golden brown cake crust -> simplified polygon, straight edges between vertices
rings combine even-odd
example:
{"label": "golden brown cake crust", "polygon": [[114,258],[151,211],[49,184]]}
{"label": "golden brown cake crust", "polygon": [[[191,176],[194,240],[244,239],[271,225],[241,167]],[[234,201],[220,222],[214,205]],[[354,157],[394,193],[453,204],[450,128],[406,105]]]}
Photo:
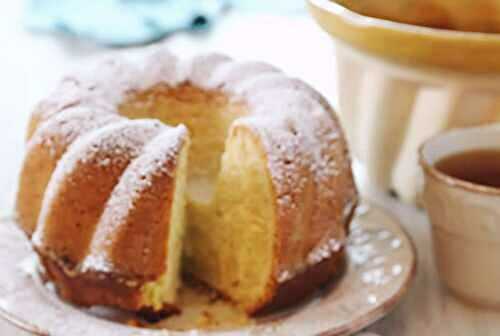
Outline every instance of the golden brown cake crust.
{"label": "golden brown cake crust", "polygon": [[253,313],[258,316],[278,311],[283,308],[289,307],[301,302],[310,297],[311,294],[319,290],[324,286],[330,284],[343,274],[346,265],[345,252],[342,250],[328,258],[309,268],[303,273],[285,282],[278,286],[270,301]]}
{"label": "golden brown cake crust", "polygon": [[[297,94],[288,100],[288,108],[295,105],[298,109],[296,118],[278,117],[274,120],[265,120],[265,126],[259,118],[245,120],[242,125],[250,127],[260,136],[268,156],[270,171],[275,194],[277,227],[275,248],[274,277],[270,280],[266,297],[254,307],[250,307],[246,310],[252,314],[271,304],[276,292],[281,292],[294,297],[292,292],[297,286],[286,285],[291,281],[312,269],[317,265],[341,252],[345,246],[348,233],[348,227],[358,202],[357,193],[352,174],[349,154],[342,130],[332,111],[324,106],[321,101],[311,99],[306,95]],[[262,113],[286,108],[279,102],[274,101],[268,105],[268,101],[273,99],[271,92],[263,95],[250,98],[251,103],[258,105],[264,101]],[[322,281],[320,276],[317,280],[311,279],[311,286],[304,286],[300,290],[311,293]],[[323,276],[332,278],[336,270],[323,267],[318,268],[326,272]],[[268,131],[270,127],[277,129],[284,129],[288,132]],[[310,114],[314,115],[315,119],[310,120]]]}
{"label": "golden brown cake crust", "polygon": [[152,307],[145,306],[142,300],[142,295],[141,286],[143,283],[133,280],[128,286],[126,281],[119,282],[108,274],[79,274],[72,277],[67,274],[64,268],[50,258],[46,258],[40,253],[42,263],[49,279],[55,283],[58,293],[63,299],[78,305],[89,307],[96,304],[117,307],[127,311],[142,312],[149,315],[154,311],[156,316],[160,315],[164,316],[179,312],[178,308],[172,305],[164,305],[160,311],[157,310]]}
{"label": "golden brown cake crust", "polygon": [[[184,126],[179,127],[165,131],[150,142],[144,149],[144,153],[128,166],[107,202],[107,206],[100,218],[93,239],[86,257],[82,264],[82,271],[88,273],[103,274],[110,273],[114,275],[143,282],[157,280],[166,270],[167,266],[165,261],[169,252],[165,245],[169,238],[169,219],[171,218],[174,199],[176,176],[180,153],[188,142],[187,136],[188,132]],[[128,206],[131,202],[135,206]]]}
{"label": "golden brown cake crust", "polygon": [[[262,306],[256,310],[249,313],[256,315],[266,314],[301,302],[323,286],[327,285],[342,275],[345,270],[346,264],[346,249],[343,245],[341,248],[319,262],[309,267],[303,272],[288,280],[280,284],[274,283],[274,289],[271,289],[269,294],[272,298]],[[349,225],[355,214],[357,203],[353,207],[346,220],[345,225],[346,232],[349,232]]]}
{"label": "golden brown cake crust", "polygon": [[[188,143],[187,130],[182,126],[174,128],[158,127],[157,123],[146,122],[143,126],[141,138],[146,139],[153,137],[147,145],[137,144],[142,148],[122,174],[118,174],[119,180],[106,204],[104,212],[86,225],[88,231],[94,228],[89,224],[94,224],[96,232],[90,234],[76,234],[68,235],[61,239],[45,236],[43,232],[37,232],[34,238],[34,246],[46,269],[48,277],[54,282],[61,296],[67,300],[80,305],[90,306],[98,304],[112,306],[127,310],[139,312],[149,316],[163,316],[167,313],[176,312],[177,308],[169,302],[162,303],[161,307],[149,305],[144,299],[144,284],[157,281],[167,270],[166,258],[168,252],[164,243],[169,239],[169,224],[175,188],[176,170],[180,153]],[[53,228],[67,227],[73,224],[74,217],[65,222],[66,217],[62,215],[62,222]],[[71,247],[80,246],[78,251],[81,255],[71,255],[67,244]],[[128,122],[120,123],[126,127],[134,124]],[[119,127],[114,135],[120,138]],[[55,234],[67,234],[67,229]],[[134,202],[134,207],[128,206],[129,202]],[[85,182],[92,182],[92,175]],[[118,142],[126,143],[122,137]],[[76,196],[81,191],[77,187]],[[55,245],[54,238],[60,243]],[[149,224],[145,231],[145,223]],[[92,198],[92,192],[87,194]],[[83,198],[82,203],[87,204]]]}
{"label": "golden brown cake crust", "polygon": [[70,145],[79,137],[93,130],[123,119],[118,116],[102,109],[93,109],[76,107],[66,109],[39,128],[27,144],[26,153],[23,164],[23,169],[20,175],[21,179],[18,196],[17,209],[19,216],[19,223],[26,234],[30,237],[35,230],[45,191],[52,175],[59,161]]}
{"label": "golden brown cake crust", "polygon": [[37,227],[32,240],[37,249],[49,255],[64,259],[66,263],[75,269],[84,259],[101,215],[106,206],[108,199],[123,173],[130,163],[139,156],[144,145],[160,133],[164,126],[154,120],[146,120],[130,121],[126,120],[103,127],[78,140],[59,163],[47,187],[39,216]]}

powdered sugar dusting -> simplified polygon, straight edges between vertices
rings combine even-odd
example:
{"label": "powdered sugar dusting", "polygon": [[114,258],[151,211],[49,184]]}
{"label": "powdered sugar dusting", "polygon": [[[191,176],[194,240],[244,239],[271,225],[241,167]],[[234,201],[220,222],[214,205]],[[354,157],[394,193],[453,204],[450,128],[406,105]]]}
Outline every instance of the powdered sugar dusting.
{"label": "powdered sugar dusting", "polygon": [[[90,249],[90,253],[85,260],[82,267],[82,271],[103,272],[116,272],[117,270],[109,253],[110,239],[119,227],[127,223],[128,214],[135,206],[136,202],[140,197],[144,197],[152,185],[155,176],[169,175],[174,178],[176,164],[181,148],[185,144],[188,132],[184,125],[164,131],[143,148],[141,155],[133,161],[125,171],[117,185],[114,189],[99,223]],[[148,249],[142,252],[149,255],[159,252]]]}
{"label": "powdered sugar dusting", "polygon": [[308,264],[313,265],[331,257],[333,253],[340,251],[344,245],[344,243],[338,240],[334,239],[328,239],[326,243],[319,246],[309,253],[307,260]]}
{"label": "powdered sugar dusting", "polygon": [[[307,191],[305,187],[309,178],[314,181],[315,198],[317,203],[331,205],[314,208],[312,225],[324,225],[324,223],[331,223],[327,228],[319,230],[314,246],[308,256],[303,261],[287,260],[288,255],[286,250],[277,277],[285,281],[306,269],[309,266],[320,262],[339,250],[344,243],[343,229],[346,219],[343,209],[352,206],[355,195],[350,172],[350,163],[342,133],[335,120],[331,116],[331,111],[324,106],[324,102],[319,100],[309,91],[294,89],[293,84],[285,85],[285,81],[277,80],[273,77],[265,76],[275,83],[280,82],[283,88],[276,88],[259,91],[258,86],[254,86],[254,93],[246,98],[254,115],[241,119],[234,125],[245,124],[259,134],[267,151],[269,166],[277,196],[278,213],[284,216],[291,213],[300,216],[300,205]],[[340,197],[336,194],[340,187],[352,194]],[[337,184],[343,180],[350,184],[344,187]],[[333,211],[335,206],[340,208],[339,212]]]}
{"label": "powdered sugar dusting", "polygon": [[188,69],[187,80],[194,85],[204,89],[209,89],[210,81],[212,75],[216,70],[219,67],[232,61],[230,57],[220,54],[215,53],[206,54],[197,56],[190,60],[186,62],[186,68]]}
{"label": "powdered sugar dusting", "polygon": [[72,182],[72,177],[77,174],[83,165],[92,165],[99,164],[104,160],[111,160],[111,164],[115,166],[122,166],[127,164],[129,160],[137,156],[145,143],[159,132],[164,126],[156,120],[141,120],[131,121],[127,120],[111,124],[90,132],[76,140],[70,147],[60,160],[47,187],[40,214],[36,231],[33,236],[33,243],[38,246],[43,248],[45,225],[48,225],[47,219],[52,209],[52,205],[59,201],[59,197],[64,197],[63,193],[67,184]]}
{"label": "powdered sugar dusting", "polygon": [[227,87],[227,90],[231,93],[245,97],[251,97],[260,94],[269,90],[285,89],[291,92],[306,93],[313,99],[317,101],[326,108],[328,109],[329,105],[325,98],[318,92],[300,79],[289,77],[282,73],[278,72],[264,72],[258,74],[243,81],[233,83],[232,85]]}
{"label": "powdered sugar dusting", "polygon": [[92,109],[80,106],[67,109],[50,119],[39,128],[34,134],[27,146],[27,153],[34,148],[42,146],[48,148],[53,158],[61,154],[60,151],[75,140],[75,139],[88,131],[102,127],[110,123],[124,120],[113,111],[105,109],[97,108]]}
{"label": "powdered sugar dusting", "polygon": [[215,68],[207,83],[206,87],[210,89],[220,89],[224,90],[250,78],[259,74],[265,73],[280,72],[280,70],[269,64],[260,62],[246,62],[242,63],[234,62],[226,62]]}
{"label": "powdered sugar dusting", "polygon": [[[138,62],[131,62],[124,57],[105,60],[93,70],[66,77],[57,92],[39,106],[38,113],[43,113],[46,120],[71,106],[103,106],[114,111],[131,92],[144,90],[161,83],[172,86],[187,82],[207,90],[222,90],[231,98],[247,101],[251,115],[239,119],[232,125],[250,128],[259,137],[266,152],[270,171],[277,197],[278,217],[286,225],[298,216],[302,216],[301,207],[306,194],[312,192],[313,204],[311,224],[302,243],[310,247],[309,253],[300,262],[288,258],[285,250],[280,257],[280,268],[276,276],[284,281],[297,274],[309,265],[317,263],[336,251],[337,243],[343,244],[345,224],[356,203],[356,194],[350,169],[350,161],[342,131],[327,101],[316,91],[298,79],[289,78],[273,66],[258,62],[238,63],[223,55],[211,54],[198,56],[187,62],[181,62],[167,50],[163,48],[150,53]],[[57,175],[50,182],[48,196],[53,197],[58,185],[78,161],[84,162],[92,158],[92,150],[108,154],[98,160],[98,165],[105,168],[126,155],[119,139],[111,146],[105,146],[101,143],[90,146],[92,137],[101,138],[106,125],[90,138],[81,136],[71,148],[72,156],[64,157]],[[134,192],[122,191],[116,201],[114,217],[124,213],[133,205]],[[88,258],[88,266],[103,271],[111,267],[102,255],[94,254]],[[139,191],[148,187],[148,178],[139,179],[134,175],[130,183],[123,182],[122,188]],[[51,139],[47,137],[47,145],[52,147]],[[65,134],[77,134],[68,129]],[[152,165],[151,169],[157,171],[158,167]],[[312,191],[307,189],[312,182]],[[85,153],[76,153],[82,149]],[[150,153],[159,153],[156,149]],[[132,155],[139,155],[138,151]]]}
{"label": "powdered sugar dusting", "polygon": [[137,82],[135,89],[140,90],[145,90],[151,88],[160,82],[169,86],[175,86],[184,81],[185,79],[185,75],[178,58],[167,49],[165,48],[161,48],[154,51],[145,58],[142,68],[142,74]]}
{"label": "powdered sugar dusting", "polygon": [[[264,126],[269,123],[259,123],[259,127],[265,127],[267,131],[269,141],[274,141],[276,149],[269,153],[272,156],[279,156],[276,160],[276,165],[270,169],[282,171],[278,175],[284,177],[291,174],[290,170],[294,170],[294,165],[299,164],[298,160],[307,161],[299,163],[309,167],[310,172],[320,183],[322,179],[326,179],[339,174],[336,158],[332,157],[332,148],[335,144],[344,145],[336,140],[340,140],[339,131],[335,130],[333,122],[328,113],[320,103],[306,94],[287,89],[275,89],[266,91],[248,98],[249,103],[256,115],[271,115],[274,121],[269,128]],[[301,153],[304,157],[297,157],[297,153]],[[282,164],[287,161],[292,161],[288,164]],[[282,185],[287,183],[279,183]]]}
{"label": "powdered sugar dusting", "polygon": [[36,107],[34,114],[39,117],[42,122],[48,120],[62,111],[68,108],[76,106],[86,106],[90,108],[104,108],[115,110],[117,105],[125,98],[126,93],[138,87],[138,81],[141,76],[140,68],[123,57],[104,58],[105,59],[93,66],[80,69],[75,72],[68,75],[63,78],[53,93]]}

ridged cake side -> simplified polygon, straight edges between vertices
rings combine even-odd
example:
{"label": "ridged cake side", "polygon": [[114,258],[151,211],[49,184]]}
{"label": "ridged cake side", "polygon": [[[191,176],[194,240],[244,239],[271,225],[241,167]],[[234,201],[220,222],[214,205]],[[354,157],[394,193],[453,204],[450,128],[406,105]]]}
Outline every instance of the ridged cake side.
{"label": "ridged cake side", "polygon": [[[100,218],[88,255],[83,264],[84,271],[101,272],[108,272],[112,271],[124,277],[150,279],[156,278],[166,269],[165,258],[168,251],[163,242],[168,240],[169,221],[172,214],[173,199],[177,173],[182,173],[183,168],[177,169],[180,164],[181,151],[187,151],[189,142],[187,130],[183,125],[164,131],[144,147],[143,153],[128,166],[113,191]],[[144,222],[148,224],[149,232],[144,232]]]}
{"label": "ridged cake side", "polygon": [[58,260],[68,269],[74,268],[82,261],[86,254],[93,236],[96,226],[112,191],[130,162],[140,154],[144,145],[160,132],[165,127],[156,121],[148,120],[130,121],[126,120],[100,128],[76,140],[59,162],[46,190],[40,213],[36,230],[33,236],[33,244],[40,254]]}
{"label": "ridged cake side", "polygon": [[[357,196],[351,173],[347,148],[337,123],[328,114],[321,104],[307,96],[299,94],[287,95],[286,90],[271,91],[253,96],[255,109],[261,116],[252,116],[238,121],[237,125],[247,127],[259,136],[267,154],[267,158],[275,195],[276,219],[275,267],[270,282],[269,301],[273,307],[299,300],[310,293],[340,272],[343,252],[348,232],[348,225],[357,203]],[[290,112],[279,117],[266,118],[265,116],[280,110]],[[283,98],[275,101],[276,95]]]}
{"label": "ridged cake side", "polygon": [[65,110],[50,120],[37,130],[27,144],[26,152],[21,172],[17,200],[17,210],[20,226],[28,236],[32,235],[36,227],[41,206],[46,188],[59,161],[70,145],[79,137],[91,131],[120,120],[125,120],[114,114],[102,109],[91,109],[83,107],[73,107]]}
{"label": "ridged cake side", "polygon": [[167,128],[151,140],[140,150],[140,154],[127,166],[113,190],[95,227],[95,232],[86,254],[80,265],[73,271],[50,257],[44,258],[44,264],[55,279],[59,291],[64,297],[72,302],[87,306],[96,304],[116,306],[125,309],[158,316],[176,311],[176,292],[180,284],[180,255],[185,221],[183,217],[185,201],[184,196],[189,140],[187,131],[183,126],[175,128]]}
{"label": "ridged cake side", "polygon": [[123,98],[123,93],[136,87],[138,79],[142,77],[141,68],[121,57],[105,58],[94,66],[87,67],[74,72],[64,77],[49,96],[38,103],[30,118],[27,131],[27,139],[29,140],[33,135],[38,127],[48,120],[69,108],[79,106],[83,106],[92,109],[108,109],[116,112],[116,107]]}
{"label": "ridged cake side", "polygon": [[255,135],[265,152],[274,195],[275,235],[272,272],[265,289],[260,296],[242,304],[252,314],[288,305],[302,299],[342,271],[343,257],[349,224],[357,203],[357,194],[350,166],[351,162],[343,132],[333,110],[321,95],[302,81],[287,77],[274,67],[257,62],[239,63],[225,61],[212,67],[201,82],[193,81],[193,85],[209,90],[222,90],[230,96],[245,100],[248,105],[249,115],[236,120],[233,127],[246,128]]}

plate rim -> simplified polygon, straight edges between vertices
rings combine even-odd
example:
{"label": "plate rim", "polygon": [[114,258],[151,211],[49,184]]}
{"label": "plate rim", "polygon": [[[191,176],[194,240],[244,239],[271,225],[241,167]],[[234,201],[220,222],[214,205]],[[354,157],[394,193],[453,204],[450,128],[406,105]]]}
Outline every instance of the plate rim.
{"label": "plate rim", "polygon": [[[411,264],[408,276],[398,292],[388,300],[385,304],[380,306],[375,310],[371,312],[370,318],[365,320],[359,319],[356,321],[361,321],[358,326],[348,330],[341,331],[329,330],[313,336],[338,336],[351,335],[361,331],[394,311],[411,288],[417,275],[418,265],[418,253],[415,242],[409,232],[402,224],[401,220],[391,211],[386,207],[379,204],[375,200],[364,198],[360,204],[366,204],[376,208],[394,221],[402,232],[408,241],[413,261]],[[344,333],[348,331],[348,335]]]}

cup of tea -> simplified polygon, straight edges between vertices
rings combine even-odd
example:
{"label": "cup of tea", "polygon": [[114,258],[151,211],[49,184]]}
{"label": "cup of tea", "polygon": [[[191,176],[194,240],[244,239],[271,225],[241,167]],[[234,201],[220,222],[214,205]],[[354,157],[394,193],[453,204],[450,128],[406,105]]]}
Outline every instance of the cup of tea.
{"label": "cup of tea", "polygon": [[442,281],[457,296],[469,302],[484,306],[500,308],[500,125],[453,130],[434,137],[423,144],[420,150],[420,163],[424,171],[425,183],[423,198],[432,226],[432,235],[437,267]]}

